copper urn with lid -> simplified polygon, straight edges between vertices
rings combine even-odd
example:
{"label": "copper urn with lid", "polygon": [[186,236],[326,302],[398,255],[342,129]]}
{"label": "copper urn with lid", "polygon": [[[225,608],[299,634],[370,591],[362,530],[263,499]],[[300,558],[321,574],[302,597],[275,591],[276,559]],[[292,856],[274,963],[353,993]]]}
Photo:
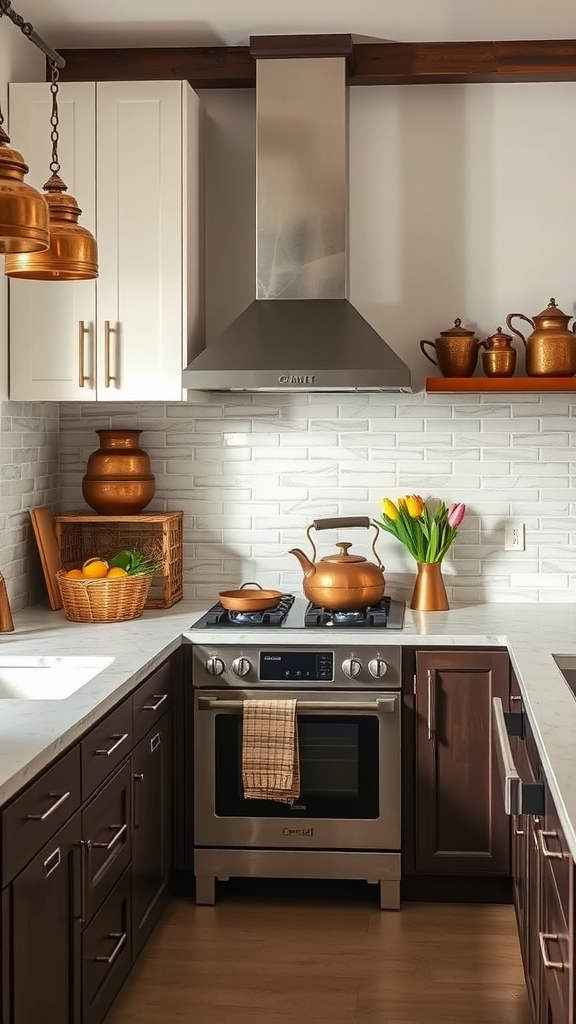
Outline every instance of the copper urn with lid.
{"label": "copper urn with lid", "polygon": [[[476,337],[474,331],[463,327],[461,319],[457,317],[452,328],[441,332],[434,342],[424,340],[420,341],[420,348],[426,358],[439,368],[444,377],[468,377],[473,375],[476,368],[480,343]],[[426,346],[430,346],[435,352],[437,359],[433,358],[426,350]]]}
{"label": "copper urn with lid", "polygon": [[[506,323],[510,330],[522,340],[526,351],[526,372],[528,376],[551,376],[568,377],[576,374],[576,322],[571,329],[567,326],[571,317],[558,308],[555,299],[551,298],[547,307],[532,319],[521,313],[512,313],[507,316]],[[526,321],[534,329],[527,339],[511,322],[516,318]]]}
{"label": "copper urn with lid", "polygon": [[503,333],[501,325],[499,326],[496,333],[481,342],[481,346],[486,350],[482,354],[482,361],[484,372],[487,377],[511,377],[514,373],[517,355],[516,351],[512,346],[512,339],[510,335]]}
{"label": "copper urn with lid", "polygon": [[139,437],[142,431],[137,429],[104,429],[96,431],[100,440],[100,447],[89,456],[85,475],[82,481],[82,493],[85,500],[99,515],[133,515],[142,511],[153,498],[155,491],[155,479],[151,472],[149,454],[139,447]]}

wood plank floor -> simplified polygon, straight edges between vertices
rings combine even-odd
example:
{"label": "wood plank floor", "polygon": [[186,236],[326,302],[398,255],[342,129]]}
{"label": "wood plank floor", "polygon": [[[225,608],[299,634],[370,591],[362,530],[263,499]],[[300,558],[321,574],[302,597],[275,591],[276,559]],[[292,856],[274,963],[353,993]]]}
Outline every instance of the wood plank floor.
{"label": "wood plank floor", "polygon": [[373,889],[340,896],[290,889],[285,893],[237,892],[223,885],[216,907],[197,907],[191,900],[173,899],[107,1018],[106,1024],[312,1024],[532,1024],[523,978],[513,910],[510,906],[405,904],[400,913],[379,911]]}

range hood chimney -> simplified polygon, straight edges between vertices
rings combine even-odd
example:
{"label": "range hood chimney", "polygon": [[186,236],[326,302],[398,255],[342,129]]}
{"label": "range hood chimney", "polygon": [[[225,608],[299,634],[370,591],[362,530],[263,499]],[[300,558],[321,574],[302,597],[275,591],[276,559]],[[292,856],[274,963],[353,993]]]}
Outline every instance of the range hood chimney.
{"label": "range hood chimney", "polygon": [[315,56],[303,56],[302,37],[293,37],[258,37],[251,39],[251,51],[257,60],[256,93],[256,181],[257,193],[256,298],[232,324],[200,353],[183,372],[183,386],[191,390],[269,392],[336,392],[369,391],[411,392],[409,369],[347,299],[347,251],[348,161],[346,59],[352,57],[352,37],[346,36],[304,37]]}

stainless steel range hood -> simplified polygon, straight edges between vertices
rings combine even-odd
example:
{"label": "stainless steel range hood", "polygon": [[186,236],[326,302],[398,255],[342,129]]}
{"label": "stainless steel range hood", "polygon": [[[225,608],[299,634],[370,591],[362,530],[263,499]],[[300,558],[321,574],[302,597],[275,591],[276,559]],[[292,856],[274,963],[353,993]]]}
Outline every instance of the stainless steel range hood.
{"label": "stainless steel range hood", "polygon": [[344,57],[257,59],[257,151],[256,170],[257,192],[256,300],[183,371],[183,387],[194,390],[287,392],[410,391],[410,370],[347,299],[347,234],[348,166],[346,69]]}

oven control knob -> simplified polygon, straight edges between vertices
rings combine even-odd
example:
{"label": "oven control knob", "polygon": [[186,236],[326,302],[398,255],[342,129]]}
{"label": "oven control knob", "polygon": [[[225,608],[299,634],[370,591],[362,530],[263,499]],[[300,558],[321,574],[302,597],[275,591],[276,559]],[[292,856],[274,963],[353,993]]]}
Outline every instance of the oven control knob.
{"label": "oven control knob", "polygon": [[368,670],[371,676],[375,678],[382,678],[386,673],[388,669],[387,663],[381,658],[377,658],[371,659],[368,664]]}
{"label": "oven control knob", "polygon": [[222,659],[218,657],[212,656],[206,661],[206,669],[209,675],[218,676],[222,675],[225,669],[225,665]]}
{"label": "oven control knob", "polygon": [[240,677],[244,677],[247,676],[251,668],[251,662],[245,657],[238,657],[232,663],[232,669],[235,674]]}
{"label": "oven control knob", "polygon": [[357,677],[360,673],[362,669],[362,665],[361,662],[354,658],[344,659],[342,666],[342,670],[345,676],[351,679]]}

